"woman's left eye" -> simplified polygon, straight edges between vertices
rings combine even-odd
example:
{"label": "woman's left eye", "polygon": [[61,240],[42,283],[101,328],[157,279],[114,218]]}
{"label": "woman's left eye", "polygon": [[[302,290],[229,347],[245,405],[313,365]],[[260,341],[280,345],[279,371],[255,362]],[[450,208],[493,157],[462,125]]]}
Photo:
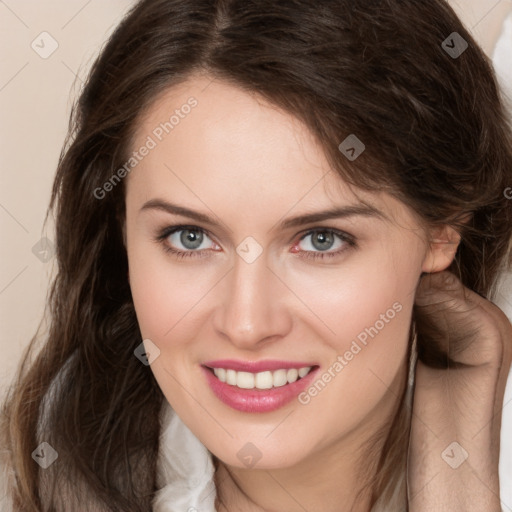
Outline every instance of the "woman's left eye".
{"label": "woman's left eye", "polygon": [[[155,241],[162,244],[165,251],[174,254],[177,258],[190,257],[205,257],[208,249],[219,250],[220,248],[209,236],[206,231],[195,226],[175,226],[165,228],[156,236]],[[307,232],[292,247],[292,253],[299,253],[301,257],[319,259],[324,259],[337,256],[349,248],[356,246],[355,237],[344,232],[329,228],[317,228]]]}
{"label": "woman's left eye", "polygon": [[[292,247],[293,252],[303,253],[301,257],[320,259],[330,258],[338,256],[343,252],[351,247],[356,247],[355,237],[339,230],[320,228],[310,231],[301,237],[301,239]],[[302,241],[304,243],[301,248]]]}

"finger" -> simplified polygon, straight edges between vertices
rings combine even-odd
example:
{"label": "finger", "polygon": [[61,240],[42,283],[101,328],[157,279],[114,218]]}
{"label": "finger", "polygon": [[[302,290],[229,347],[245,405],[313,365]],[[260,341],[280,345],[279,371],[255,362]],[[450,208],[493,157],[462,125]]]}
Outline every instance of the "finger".
{"label": "finger", "polygon": [[489,315],[493,318],[495,324],[502,332],[502,334],[506,334],[505,338],[509,338],[512,331],[510,321],[499,307],[485,297],[468,288],[452,273],[448,271],[444,271],[422,275],[416,291],[415,305],[418,309],[424,307],[432,314],[438,311],[448,312],[452,311],[461,313],[474,311],[477,308],[481,308]]}
{"label": "finger", "polygon": [[503,352],[503,342],[510,339],[510,323],[501,310],[488,300],[464,286],[455,275],[447,271],[422,276],[416,292],[414,313],[419,336],[419,356],[430,366],[442,366],[448,363],[451,365],[456,362],[469,365],[477,365],[483,362],[498,362]]}
{"label": "finger", "polygon": [[447,271],[426,274],[422,277],[416,290],[415,303],[416,307],[427,308],[430,314],[449,311],[462,313],[469,312],[479,305],[481,297],[464,286],[460,280],[452,273]]}

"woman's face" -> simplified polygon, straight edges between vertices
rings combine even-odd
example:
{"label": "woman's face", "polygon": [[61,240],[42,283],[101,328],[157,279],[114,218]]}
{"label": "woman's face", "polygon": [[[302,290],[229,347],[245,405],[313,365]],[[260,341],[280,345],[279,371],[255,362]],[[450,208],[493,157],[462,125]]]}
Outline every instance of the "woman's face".
{"label": "woman's face", "polygon": [[[139,325],[152,361],[150,368],[170,404],[192,431],[217,456],[229,465],[244,467],[248,455],[259,458],[259,467],[275,468],[291,465],[382,424],[396,402],[395,386],[405,375],[409,330],[415,291],[421,271],[428,271],[432,255],[415,215],[404,205],[386,194],[354,193],[332,170],[307,129],[299,121],[262,100],[223,82],[196,77],[160,96],[139,125],[133,148],[137,161],[127,176],[125,237],[129,262],[129,278]],[[339,208],[340,214],[321,214]],[[183,251],[181,256],[167,250]]]}

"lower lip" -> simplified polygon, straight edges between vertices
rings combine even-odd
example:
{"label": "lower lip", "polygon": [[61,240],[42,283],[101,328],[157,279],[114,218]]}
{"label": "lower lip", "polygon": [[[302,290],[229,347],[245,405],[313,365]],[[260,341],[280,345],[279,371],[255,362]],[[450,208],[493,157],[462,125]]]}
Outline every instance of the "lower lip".
{"label": "lower lip", "polygon": [[225,404],[239,411],[257,413],[270,412],[278,409],[286,405],[299,395],[303,390],[309,386],[319,368],[314,368],[304,377],[292,383],[280,387],[263,390],[255,389],[244,389],[222,382],[207,368],[202,365],[202,369],[205,374],[208,383],[214,394]]}

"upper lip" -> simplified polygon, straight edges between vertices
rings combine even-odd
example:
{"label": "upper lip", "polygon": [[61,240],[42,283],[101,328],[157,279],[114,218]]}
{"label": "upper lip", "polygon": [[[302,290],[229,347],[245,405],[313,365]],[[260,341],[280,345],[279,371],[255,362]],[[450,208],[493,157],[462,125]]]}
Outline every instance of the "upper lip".
{"label": "upper lip", "polygon": [[254,373],[265,371],[271,371],[281,369],[287,369],[294,368],[299,369],[305,367],[310,367],[317,366],[313,363],[309,362],[274,360],[248,361],[230,359],[225,359],[221,360],[217,360],[204,362],[203,365],[212,368],[218,368],[231,369],[237,371],[244,371]]}

